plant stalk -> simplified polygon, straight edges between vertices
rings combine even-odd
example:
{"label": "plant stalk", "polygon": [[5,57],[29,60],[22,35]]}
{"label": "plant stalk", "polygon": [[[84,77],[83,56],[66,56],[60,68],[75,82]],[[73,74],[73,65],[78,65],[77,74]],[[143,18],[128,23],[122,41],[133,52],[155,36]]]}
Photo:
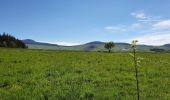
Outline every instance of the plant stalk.
{"label": "plant stalk", "polygon": [[134,63],[136,75],[136,84],[137,88],[136,86],[137,92],[137,100],[141,100],[140,99],[139,86],[138,75],[137,63],[136,54],[136,49],[134,47],[133,51],[134,55]]}

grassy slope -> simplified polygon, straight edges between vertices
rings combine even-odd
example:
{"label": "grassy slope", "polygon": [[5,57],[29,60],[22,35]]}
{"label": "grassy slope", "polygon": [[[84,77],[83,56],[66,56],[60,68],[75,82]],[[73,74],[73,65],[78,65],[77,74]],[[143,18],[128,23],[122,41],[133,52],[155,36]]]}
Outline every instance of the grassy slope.
{"label": "grassy slope", "polygon": [[[136,96],[136,86],[135,82],[134,69],[131,63],[131,59],[128,53],[115,53],[89,52],[78,52],[56,51],[34,50],[12,49],[4,49],[0,48],[0,98],[3,100],[16,100],[20,99],[33,100],[48,98],[51,99],[63,99],[70,100],[83,99],[93,97],[98,100],[110,99],[108,100],[121,99],[134,100]],[[142,100],[155,100],[157,99],[166,100],[170,99],[170,53],[140,53],[139,55],[144,58],[145,58],[142,62],[140,69],[140,73],[139,77],[140,81],[141,97]]]}

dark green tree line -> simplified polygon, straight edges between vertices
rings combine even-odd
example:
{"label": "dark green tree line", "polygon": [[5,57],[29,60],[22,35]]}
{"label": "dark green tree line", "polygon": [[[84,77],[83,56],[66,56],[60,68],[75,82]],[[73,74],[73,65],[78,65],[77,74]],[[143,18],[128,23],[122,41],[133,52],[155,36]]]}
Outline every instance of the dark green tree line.
{"label": "dark green tree line", "polygon": [[28,47],[24,44],[26,43],[24,43],[20,40],[15,38],[15,37],[8,34],[4,32],[3,34],[0,34],[0,47],[4,47],[13,48],[26,48]]}

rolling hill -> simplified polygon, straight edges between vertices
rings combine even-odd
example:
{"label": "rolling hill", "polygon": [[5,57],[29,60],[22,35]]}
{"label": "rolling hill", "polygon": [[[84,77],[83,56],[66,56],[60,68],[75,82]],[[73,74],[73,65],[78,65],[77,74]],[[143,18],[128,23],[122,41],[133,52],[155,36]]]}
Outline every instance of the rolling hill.
{"label": "rolling hill", "polygon": [[[85,44],[73,46],[65,46],[54,44],[47,43],[37,42],[33,40],[29,39],[24,39],[26,40],[21,40],[29,47],[27,48],[34,49],[42,49],[57,50],[68,50],[83,51],[106,51],[106,49],[104,47],[105,42],[97,41],[90,42]],[[150,51],[150,49],[155,49],[170,50],[170,44],[164,44],[166,45],[159,46],[143,45],[139,45],[137,46],[138,50],[143,51]],[[129,51],[131,50],[130,45],[131,44],[125,43],[115,43],[115,47],[111,50],[116,51]]]}

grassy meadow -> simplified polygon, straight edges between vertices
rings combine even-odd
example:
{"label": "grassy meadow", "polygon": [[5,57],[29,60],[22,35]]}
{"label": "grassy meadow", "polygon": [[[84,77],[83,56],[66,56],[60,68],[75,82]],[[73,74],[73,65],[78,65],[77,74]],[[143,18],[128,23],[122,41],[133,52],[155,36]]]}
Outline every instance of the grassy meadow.
{"label": "grassy meadow", "polygon": [[[127,53],[117,53],[95,52],[64,51],[33,50],[17,49],[10,49],[0,48],[0,100],[65,100],[128,100],[136,100],[136,88],[135,71],[132,62],[132,57]],[[143,53],[137,53],[140,57],[144,58],[141,62],[141,66],[139,69],[139,76],[140,96],[141,100],[170,100],[170,53]]]}

